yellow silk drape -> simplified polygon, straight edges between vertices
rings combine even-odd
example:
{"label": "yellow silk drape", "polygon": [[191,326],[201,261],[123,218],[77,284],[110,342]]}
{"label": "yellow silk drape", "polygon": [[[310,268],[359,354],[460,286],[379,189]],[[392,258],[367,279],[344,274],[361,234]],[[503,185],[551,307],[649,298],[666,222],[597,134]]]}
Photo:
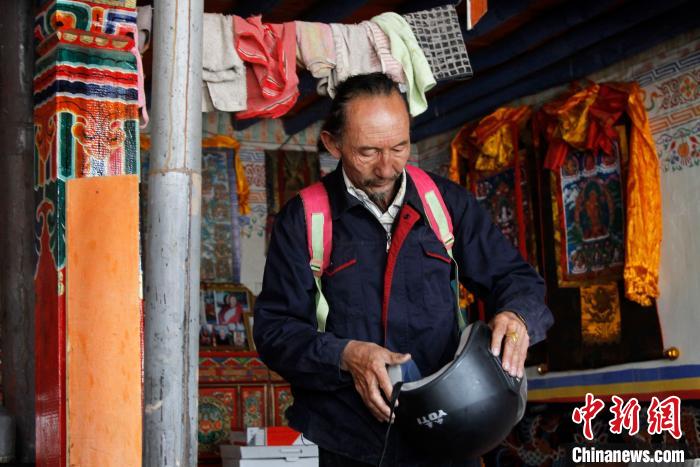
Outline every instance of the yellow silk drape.
{"label": "yellow silk drape", "polygon": [[480,120],[477,125],[467,124],[460,130],[453,140],[451,146],[451,158],[449,178],[455,182],[459,182],[459,156],[467,158],[476,155],[474,169],[481,171],[494,171],[503,169],[513,162],[519,132],[530,118],[532,113],[530,106],[523,106],[515,108],[502,107]]}
{"label": "yellow silk drape", "polygon": [[624,273],[625,285],[625,293],[628,298],[646,306],[651,304],[651,298],[659,297],[658,280],[662,234],[662,218],[659,164],[655,145],[651,135],[648,117],[643,101],[644,97],[643,92],[636,82],[613,85],[628,91],[627,112],[631,122],[629,151],[630,155],[626,194],[627,198],[626,253]]}

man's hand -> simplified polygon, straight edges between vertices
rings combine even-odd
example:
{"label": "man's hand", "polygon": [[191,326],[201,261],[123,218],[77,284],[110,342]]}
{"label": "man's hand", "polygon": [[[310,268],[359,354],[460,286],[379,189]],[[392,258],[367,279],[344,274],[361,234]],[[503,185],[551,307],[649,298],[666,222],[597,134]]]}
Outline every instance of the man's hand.
{"label": "man's hand", "polygon": [[[529,344],[529,337],[525,325],[515,313],[508,311],[504,311],[497,314],[491,321],[489,325],[492,330],[491,350],[494,355],[498,356],[503,345],[503,351],[502,362],[504,370],[513,376],[522,378],[524,373],[524,366]],[[504,338],[506,339],[505,344],[502,343]]]}
{"label": "man's hand", "polygon": [[377,420],[381,422],[389,422],[390,408],[381,396],[380,387],[388,400],[392,399],[392,386],[385,366],[405,363],[411,358],[410,354],[401,354],[392,352],[385,348],[373,343],[351,340],[346,346],[342,354],[341,369],[349,371],[353,378],[355,387],[366,405]]}

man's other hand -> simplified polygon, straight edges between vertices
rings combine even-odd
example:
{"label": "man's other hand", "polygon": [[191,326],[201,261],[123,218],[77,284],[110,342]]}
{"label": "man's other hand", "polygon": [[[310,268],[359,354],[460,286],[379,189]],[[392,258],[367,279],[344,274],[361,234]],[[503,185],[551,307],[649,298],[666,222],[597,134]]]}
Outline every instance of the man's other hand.
{"label": "man's other hand", "polygon": [[411,358],[410,354],[401,354],[392,352],[385,348],[373,343],[351,340],[346,346],[342,354],[341,369],[349,371],[353,378],[355,387],[373,416],[380,422],[389,422],[390,408],[381,395],[380,388],[388,400],[391,400],[392,392],[392,385],[385,366],[405,363]]}
{"label": "man's other hand", "polygon": [[529,344],[529,338],[526,327],[520,318],[514,313],[510,311],[504,311],[497,314],[491,321],[489,325],[492,330],[491,352],[498,357],[502,347],[503,349],[502,364],[505,371],[514,376],[522,378],[524,374],[524,366]]}

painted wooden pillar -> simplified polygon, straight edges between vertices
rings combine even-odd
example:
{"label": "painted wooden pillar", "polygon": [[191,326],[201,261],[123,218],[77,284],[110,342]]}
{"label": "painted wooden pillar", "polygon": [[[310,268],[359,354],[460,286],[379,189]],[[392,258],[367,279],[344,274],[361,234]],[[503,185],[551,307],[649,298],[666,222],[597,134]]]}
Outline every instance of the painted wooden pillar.
{"label": "painted wooden pillar", "polygon": [[201,93],[203,0],[160,0],[155,2],[153,32],[153,74],[151,120],[151,149],[149,162],[145,276],[146,321],[145,326],[145,404],[144,463],[147,467],[196,466],[197,446],[197,363],[198,350],[201,210],[201,144],[202,134]]}
{"label": "painted wooden pillar", "polygon": [[36,209],[35,246],[39,258],[35,269],[36,369],[36,466],[101,465],[141,465],[141,425],[142,381],[140,269],[138,254],[138,95],[136,59],[132,52],[136,21],[135,0],[52,0],[40,6],[35,22],[36,55],[34,83],[35,174]]}

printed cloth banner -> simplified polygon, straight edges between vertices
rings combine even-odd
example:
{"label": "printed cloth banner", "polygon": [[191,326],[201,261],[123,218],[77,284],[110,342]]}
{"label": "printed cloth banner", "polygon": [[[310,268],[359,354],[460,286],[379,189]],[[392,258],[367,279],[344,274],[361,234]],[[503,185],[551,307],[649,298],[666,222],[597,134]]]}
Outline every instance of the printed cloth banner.
{"label": "printed cloth banner", "polygon": [[215,147],[204,147],[202,155],[202,219],[201,242],[201,281],[240,283],[241,260],[239,214],[235,161],[235,150],[231,148]]}
{"label": "printed cloth banner", "polygon": [[[203,140],[202,167],[202,214],[201,237],[201,280],[208,282],[228,282],[239,283],[241,270],[240,217],[246,210],[250,210],[248,205],[249,187],[238,154],[238,143],[234,138],[217,136]],[[142,134],[140,138],[141,165],[142,169],[140,190],[141,228],[143,232],[147,232],[148,178],[151,140],[148,135]],[[241,205],[244,200],[246,205]]]}
{"label": "printed cloth banner", "polygon": [[[555,249],[557,258],[558,286],[563,287],[576,287],[605,280],[621,279],[624,262],[624,220],[623,187],[621,172],[620,143],[616,142],[610,155],[602,151],[584,150],[570,150],[559,170],[552,173],[552,187]],[[624,127],[620,131],[624,138]]]}

